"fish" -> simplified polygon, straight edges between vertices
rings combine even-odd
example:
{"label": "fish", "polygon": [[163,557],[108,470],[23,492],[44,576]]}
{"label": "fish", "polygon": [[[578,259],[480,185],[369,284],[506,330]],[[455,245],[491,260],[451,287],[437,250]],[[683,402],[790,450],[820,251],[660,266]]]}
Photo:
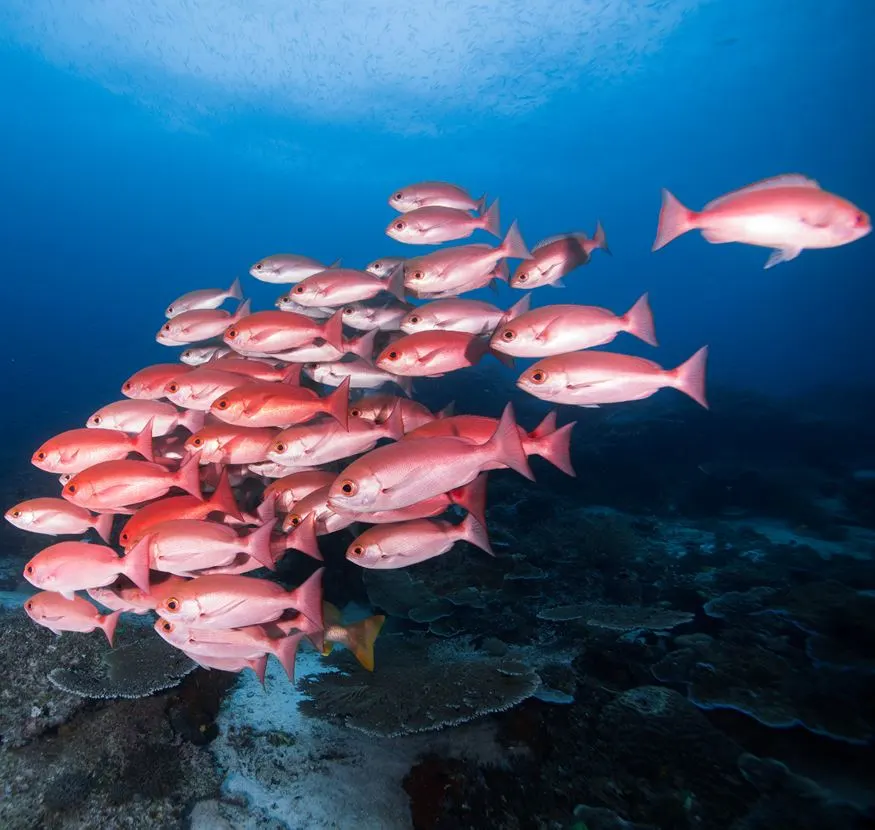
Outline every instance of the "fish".
{"label": "fish", "polygon": [[64,498],[84,508],[100,511],[112,510],[147,502],[165,495],[172,487],[177,487],[196,497],[201,498],[197,456],[191,456],[176,472],[169,471],[160,465],[144,461],[128,460],[100,462],[77,474],[63,487],[62,494]]}
{"label": "fish", "polygon": [[86,594],[100,605],[113,611],[143,615],[155,610],[160,599],[165,593],[174,591],[178,585],[183,584],[186,580],[181,577],[169,574],[155,573],[150,575],[150,591],[146,592],[134,585],[121,587],[116,583],[106,587],[87,589]]}
{"label": "fish", "polygon": [[279,463],[293,464],[314,467],[350,457],[373,449],[380,439],[398,440],[405,434],[400,407],[396,407],[386,421],[378,424],[362,419],[353,419],[347,423],[326,421],[292,427],[280,432],[268,453],[268,458]]}
{"label": "fish", "polygon": [[6,511],[5,518],[14,526],[20,529],[46,535],[81,535],[93,528],[104,542],[109,543],[113,520],[113,514],[94,514],[61,498],[44,497],[31,499],[19,503]]}
{"label": "fish", "polygon": [[374,341],[378,331],[374,329],[357,337],[349,338],[344,337],[342,341],[342,347],[340,351],[330,344],[326,343],[315,345],[304,346],[285,352],[277,353],[277,357],[294,364],[299,364],[319,362],[336,362],[341,360],[348,354],[360,357],[367,362],[373,358]]}
{"label": "fish", "polygon": [[394,269],[406,260],[402,257],[384,257],[373,261],[366,266],[365,270],[377,276],[385,279]]}
{"label": "fish", "polygon": [[500,236],[499,202],[497,198],[483,214],[474,215],[463,209],[435,205],[416,208],[394,219],[386,228],[386,234],[397,241],[408,244],[432,245],[468,237],[477,230],[483,230],[497,237]]}
{"label": "fish", "polygon": [[705,394],[705,372],[708,347],[703,347],[678,367],[668,370],[647,359],[614,353],[590,351],[575,352],[542,359],[522,373],[516,383],[517,387],[538,398],[552,402],[594,407],[604,404],[639,400],[649,397],[663,387],[672,387],[686,394],[707,410],[708,406]]}
{"label": "fish", "polygon": [[448,183],[436,181],[426,181],[408,185],[396,191],[389,197],[388,202],[391,207],[402,213],[406,213],[416,209],[428,206],[442,206],[461,210],[482,212],[486,199],[485,193],[480,199],[474,199],[461,187]]}
{"label": "fish", "polygon": [[387,383],[394,383],[409,395],[411,394],[411,384],[409,378],[404,378],[385,371],[360,358],[356,357],[339,362],[309,364],[305,365],[303,371],[306,376],[319,383],[336,387],[349,378],[350,389],[375,389]]}
{"label": "fish", "polygon": [[384,422],[396,406],[400,407],[405,433],[432,421],[437,417],[427,408],[417,401],[392,395],[378,394],[361,398],[349,406],[349,417],[359,418],[378,423]]}
{"label": "fish", "polygon": [[345,513],[337,513],[328,502],[329,487],[323,487],[310,493],[294,505],[283,519],[282,531],[293,531],[306,526],[309,521],[316,536],[326,535],[347,528],[356,521],[356,517]]}
{"label": "fish", "polygon": [[445,493],[469,483],[492,464],[499,461],[529,479],[534,480],[522,446],[512,406],[508,404],[493,435],[484,444],[474,444],[461,438],[443,437],[401,441],[379,447],[353,462],[342,471],[329,490],[329,506],[339,512],[367,513],[406,507]]}
{"label": "fish", "polygon": [[245,376],[249,381],[284,382],[296,384],[300,382],[300,368],[287,366],[273,358],[266,359],[253,357],[242,357],[234,353],[214,360],[205,368]]}
{"label": "fish", "polygon": [[183,651],[190,660],[203,668],[238,673],[247,668],[251,669],[263,687],[265,682],[267,659],[267,654],[255,658],[215,657]]}
{"label": "fish", "polygon": [[172,379],[164,388],[165,397],[176,406],[186,409],[207,412],[214,401],[231,390],[248,382],[247,376],[236,373],[212,368],[213,363],[192,369],[188,374]]}
{"label": "fish", "polygon": [[186,440],[185,447],[188,452],[197,452],[201,463],[242,464],[260,463],[267,460],[267,451],[278,433],[278,429],[248,427],[220,423],[208,425]]}
{"label": "fish", "polygon": [[497,294],[499,283],[507,283],[509,271],[506,260],[501,260],[492,271],[485,272],[467,280],[463,283],[445,291],[415,291],[408,289],[408,294],[414,297],[428,301],[435,301],[451,299],[459,299],[462,294],[488,287]]}
{"label": "fish", "polygon": [[198,576],[179,587],[172,596],[163,598],[156,609],[159,616],[171,622],[209,630],[238,628],[270,622],[280,618],[288,608],[303,614],[321,628],[323,624],[322,607],[322,580],[324,568],[319,568],[300,586],[290,591],[271,581],[250,577],[234,575]]}
{"label": "fish", "polygon": [[593,251],[600,249],[611,254],[601,222],[590,240],[585,233],[575,232],[556,235],[543,240],[534,247],[530,256],[518,265],[510,279],[510,287],[520,289],[532,289],[540,286],[549,285],[559,288],[564,287],[563,278],[577,268],[589,262]]}
{"label": "fish", "polygon": [[112,647],[114,636],[118,620],[122,612],[117,610],[105,615],[86,599],[75,595],[69,599],[54,591],[42,591],[29,598],[24,604],[24,610],[33,621],[49,629],[56,634],[67,632],[89,633],[97,629],[101,629]]}
{"label": "fish", "polygon": [[500,246],[494,247],[483,244],[472,244],[443,248],[422,256],[408,259],[403,266],[405,288],[415,291],[445,292],[454,290],[494,270],[501,260],[509,258],[530,259],[530,254],[514,221]]}
{"label": "fish", "polygon": [[[518,425],[521,443],[526,456],[538,455],[573,478],[576,475],[570,459],[570,442],[571,432],[576,422],[571,422],[557,429],[555,412],[547,415],[539,425],[530,434]],[[432,421],[406,434],[402,440],[413,440],[441,436],[455,436],[479,444],[485,442],[494,433],[498,423],[498,419],[483,416],[469,415],[457,415]],[[497,462],[492,468],[498,469],[506,466]]]}
{"label": "fish", "polygon": [[165,311],[165,316],[172,319],[182,313],[194,310],[216,309],[223,304],[225,300],[230,299],[242,300],[242,292],[240,280],[236,278],[228,289],[203,289],[187,292],[169,305]]}
{"label": "fish", "polygon": [[425,518],[391,524],[379,525],[365,531],[348,546],[346,553],[347,560],[367,569],[395,569],[417,564],[447,552],[459,541],[466,541],[494,556],[485,528],[469,513],[460,524],[456,524],[443,520]]}
{"label": "fish", "polygon": [[131,399],[148,400],[156,400],[165,396],[165,386],[174,379],[192,371],[192,367],[178,364],[156,364],[140,370],[130,377],[121,387],[122,394]]}
{"label": "fish", "polygon": [[343,323],[351,328],[363,331],[393,331],[398,330],[401,321],[411,308],[409,303],[397,301],[393,297],[393,302],[381,302],[376,305],[369,301],[364,301],[345,305],[342,310],[343,318]]}
{"label": "fish", "polygon": [[541,358],[590,348],[612,342],[618,333],[626,332],[653,346],[658,346],[648,297],[646,293],[623,315],[617,315],[606,309],[594,306],[574,305],[552,305],[529,311],[509,321],[503,321],[491,338],[490,345],[495,351],[516,357],[529,358]]}
{"label": "fish", "polygon": [[138,434],[132,435],[120,430],[96,428],[82,428],[62,432],[42,444],[32,455],[31,461],[34,466],[47,472],[58,474],[77,474],[101,462],[124,459],[132,453],[139,454],[147,461],[153,461],[152,444],[152,425],[149,421]]}
{"label": "fish", "polygon": [[266,479],[277,480],[299,472],[311,472],[311,468],[294,465],[291,466],[277,463],[272,461],[266,461],[258,463],[246,465],[247,469],[256,475]]}
{"label": "fish", "polygon": [[68,599],[72,599],[76,591],[104,587],[115,582],[119,575],[124,575],[145,592],[149,592],[149,561],[145,551],[121,557],[110,547],[79,541],[63,541],[43,549],[26,564],[23,573],[25,579],[39,589],[56,592]]}
{"label": "fish", "polygon": [[283,383],[277,384],[244,384],[224,394],[212,403],[210,412],[219,420],[227,424],[250,427],[287,427],[311,421],[321,415],[328,415],[345,431],[347,427],[350,378],[346,378],[335,390],[323,398],[310,389]]}
{"label": "fish", "polygon": [[180,360],[183,364],[191,366],[199,366],[226,354],[232,353],[232,350],[223,345],[208,345],[188,348],[180,354]]}
{"label": "fish", "polygon": [[[338,350],[342,349],[342,314],[337,312],[325,322],[289,312],[275,311],[261,311],[250,315],[245,319],[230,325],[223,333],[224,342],[237,352],[276,353],[311,344],[319,338],[332,345]],[[222,368],[218,361],[213,368]]]}
{"label": "fish", "polygon": [[[333,604],[323,601],[323,615],[325,626],[323,634],[324,645],[320,650],[323,656],[330,654],[334,644],[341,644],[352,652],[359,664],[369,672],[375,669],[374,644],[387,618],[383,615],[374,615],[353,623],[343,624],[341,611]],[[294,631],[297,620],[281,621],[272,624],[282,631]]]}
{"label": "fish", "polygon": [[512,365],[512,358],[492,351],[487,340],[466,332],[446,330],[427,330],[404,336],[387,346],[375,361],[377,368],[396,375],[414,377],[439,377],[451,372],[476,365],[486,354],[492,354],[503,363]]}
{"label": "fish", "polygon": [[203,426],[204,417],[201,412],[190,410],[181,411],[171,403],[154,400],[129,400],[125,399],[109,404],[99,409],[87,419],[85,427],[118,430],[133,434],[143,432],[151,422],[151,436],[158,437],[168,435],[178,427],[182,427],[190,432],[195,432]]}
{"label": "fish", "polygon": [[243,660],[255,660],[266,654],[274,655],[282,666],[290,681],[294,682],[296,657],[299,644],[304,635],[297,633],[272,639],[260,625],[230,630],[216,630],[192,628],[161,618],[154,625],[154,629],[165,641],[190,655],[202,656],[208,659],[213,658]]}
{"label": "fish", "polygon": [[652,250],[658,250],[679,236],[691,230],[700,230],[707,241],[716,244],[736,242],[773,249],[765,264],[764,269],[795,259],[805,249],[833,248],[856,241],[871,232],[871,221],[869,215],[847,200],[821,189],[819,183],[803,175],[794,173],[761,180],[711,201],[698,213],[687,208],[664,188],[657,233]]}
{"label": "fish", "polygon": [[413,309],[404,316],[400,324],[400,330],[408,335],[427,330],[436,330],[457,331],[477,335],[491,334],[498,325],[504,314],[501,309],[489,303],[475,300],[454,298],[433,301]]}
{"label": "fish", "polygon": [[264,258],[253,264],[249,270],[250,275],[263,282],[272,283],[296,283],[330,267],[339,267],[340,261],[335,262],[332,266],[327,266],[312,258],[294,254],[278,254]]}
{"label": "fish", "polygon": [[404,270],[398,267],[385,281],[369,272],[350,269],[329,269],[314,275],[296,284],[289,294],[290,298],[301,305],[323,307],[339,307],[353,302],[371,299],[383,292],[389,292],[400,300],[404,300]]}
{"label": "fish", "polygon": [[314,491],[327,487],[335,480],[336,474],[327,471],[317,470],[311,470],[304,472],[293,473],[273,481],[265,488],[264,500],[273,500],[276,510],[281,513],[289,513],[293,506]]}
{"label": "fish", "polygon": [[294,313],[314,319],[326,319],[336,312],[336,308],[322,307],[310,307],[302,305],[294,301],[287,291],[278,298],[274,303],[275,307],[284,312],[290,313]]}
{"label": "fish", "polygon": [[225,330],[250,314],[250,301],[246,300],[241,303],[233,314],[223,310],[199,309],[184,312],[165,323],[155,336],[158,343],[170,346],[193,344],[220,336]]}

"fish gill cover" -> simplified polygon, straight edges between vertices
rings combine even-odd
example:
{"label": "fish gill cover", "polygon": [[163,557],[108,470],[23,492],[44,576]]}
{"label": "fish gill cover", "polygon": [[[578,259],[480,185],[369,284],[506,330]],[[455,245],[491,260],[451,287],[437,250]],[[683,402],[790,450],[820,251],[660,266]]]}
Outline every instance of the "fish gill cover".
{"label": "fish gill cover", "polygon": [[[25,400],[10,458],[37,432],[30,461],[48,476],[27,478],[5,518],[18,529],[63,539],[30,555],[20,575],[40,591],[22,603],[29,618],[49,630],[105,637],[111,649],[28,666],[28,689],[43,676],[64,694],[64,712],[81,712],[70,698],[139,698],[175,686],[198,665],[214,673],[252,671],[266,700],[276,692],[276,666],[295,685],[299,650],[308,650],[301,713],[375,738],[404,740],[516,709],[515,730],[533,732],[523,700],[576,711],[581,685],[600,715],[590,737],[607,766],[635,775],[651,751],[691,783],[677,807],[690,827],[718,801],[743,826],[756,826],[798,791],[829,814],[831,800],[783,768],[743,754],[703,713],[735,712],[767,728],[794,729],[856,749],[873,740],[870,569],[829,560],[849,537],[812,497],[788,506],[760,480],[756,506],[797,517],[824,547],[790,556],[781,540],[732,536],[666,519],[630,519],[589,511],[601,446],[677,454],[688,447],[668,400],[686,398],[685,423],[713,423],[748,404],[711,393],[709,358],[735,363],[740,334],[688,318],[689,300],[667,272],[695,250],[698,273],[727,274],[747,289],[858,262],[871,244],[870,187],[808,152],[771,151],[702,182],[688,170],[702,150],[702,126],[668,140],[641,128],[634,133],[649,150],[647,176],[621,128],[608,156],[570,157],[561,126],[568,101],[606,118],[605,134],[630,120],[604,103],[638,80],[662,51],[691,59],[677,38],[691,20],[712,32],[733,19],[716,0],[649,4],[577,3],[542,9],[510,3],[473,6],[333,3],[254,10],[243,4],[154,5],[147,16],[110,3],[13,3],[0,12],[19,68],[34,54],[153,112],[190,150],[213,129],[261,175],[273,164],[301,188],[289,193],[262,178],[242,181],[239,217],[215,199],[216,219],[205,233],[127,235],[128,251],[109,239],[84,293],[129,311],[90,329],[87,314],[53,357],[88,361],[84,416],[68,399],[28,425]],[[589,791],[597,803],[561,813],[599,827],[660,820],[658,810],[637,815],[605,773]],[[448,816],[480,796],[468,758],[440,770]],[[547,113],[557,157],[498,137],[498,129]],[[51,815],[86,798],[93,773],[61,773],[43,805]],[[8,730],[20,744],[63,720],[42,691],[30,721]],[[180,216],[178,201],[210,202],[217,163],[198,193],[156,197],[139,212]],[[329,602],[355,569],[370,609],[351,618]],[[703,464],[701,490],[752,491],[748,479]],[[625,258],[627,296],[606,295],[598,281]],[[416,804],[432,786],[427,760],[405,782]],[[118,400],[104,404],[104,370],[126,366]],[[720,776],[692,772],[714,748],[729,794],[719,801]],[[380,150],[333,141],[360,130],[386,137]],[[248,277],[221,260],[246,240]],[[286,118],[306,125],[300,140],[270,137]],[[165,352],[146,365],[142,319]],[[404,150],[420,140],[439,149],[430,164]],[[124,186],[93,197],[132,210]],[[475,177],[451,153],[477,157],[492,152]],[[145,263],[170,275],[147,281],[126,280]],[[276,214],[295,201],[305,209],[297,228]],[[622,170],[622,187],[598,197],[610,172]],[[58,253],[47,250],[35,270],[55,273]],[[84,176],[70,164],[62,173],[82,191]],[[814,585],[794,584],[800,568],[816,575]],[[247,758],[240,736],[223,751]],[[735,326],[752,336],[753,310]],[[654,111],[640,99],[638,126]],[[653,162],[670,145],[672,166]],[[88,221],[71,215],[67,234]],[[872,541],[854,524],[863,550]],[[257,226],[269,210],[271,233]],[[450,552],[468,542],[464,561]],[[799,23],[796,44],[811,36]]]}

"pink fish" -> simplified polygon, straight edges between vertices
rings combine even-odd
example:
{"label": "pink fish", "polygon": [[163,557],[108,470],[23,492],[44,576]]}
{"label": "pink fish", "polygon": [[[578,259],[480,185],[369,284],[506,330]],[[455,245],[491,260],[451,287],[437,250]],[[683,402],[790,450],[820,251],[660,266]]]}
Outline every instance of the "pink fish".
{"label": "pink fish", "polygon": [[329,506],[340,512],[367,513],[406,507],[462,486],[474,480],[479,473],[500,462],[528,478],[533,479],[520,439],[512,408],[508,404],[493,435],[484,444],[475,444],[457,437],[441,437],[404,441],[379,447],[352,463],[341,472],[329,490]]}
{"label": "pink fish", "polygon": [[657,234],[652,250],[656,251],[687,231],[698,229],[710,243],[737,242],[774,249],[765,264],[765,268],[794,259],[805,249],[830,248],[850,243],[868,234],[871,230],[870,216],[846,200],[822,190],[817,182],[798,174],[787,174],[763,180],[713,200],[700,213],[687,209],[668,191],[664,190]]}
{"label": "pink fish", "polygon": [[389,205],[399,212],[404,213],[427,206],[442,206],[461,210],[482,212],[486,199],[485,193],[480,199],[475,200],[461,187],[448,183],[436,181],[428,181],[408,185],[396,191],[390,196],[388,201]]}
{"label": "pink fish", "polygon": [[258,428],[238,426],[226,424],[211,424],[187,439],[185,446],[188,452],[198,452],[201,463],[247,464],[263,462],[267,459],[267,453],[279,430],[268,428]]}
{"label": "pink fish", "polygon": [[663,387],[672,387],[684,393],[704,407],[708,406],[705,396],[705,370],[708,347],[704,347],[675,369],[667,370],[652,361],[637,357],[606,352],[584,351],[550,357],[540,360],[521,375],[517,382],[518,387],[536,397],[556,403],[564,403],[588,407],[596,407],[603,404],[640,400],[649,397]]}
{"label": "pink fish", "polygon": [[203,426],[203,414],[195,411],[180,411],[173,404],[155,400],[121,400],[102,407],[89,417],[86,423],[86,428],[95,428],[119,430],[132,434],[141,432],[152,422],[152,436],[157,437],[167,435],[180,426],[193,433]]}
{"label": "pink fish", "polygon": [[398,299],[403,300],[403,269],[397,268],[386,282],[369,272],[350,269],[329,269],[306,279],[296,285],[289,293],[291,299],[304,306],[319,306],[338,307],[350,303],[370,299],[385,291],[395,295]]}
{"label": "pink fish", "polygon": [[347,513],[337,513],[328,502],[329,491],[330,485],[311,492],[292,507],[284,518],[282,526],[283,531],[294,531],[305,526],[309,521],[313,528],[313,532],[318,536],[327,535],[346,528],[356,521],[355,517]]}
{"label": "pink fish", "polygon": [[368,264],[365,270],[379,277],[385,279],[398,265],[402,265],[406,258],[400,257],[383,257]]}
{"label": "pink fish", "polygon": [[[227,327],[223,332],[224,342],[238,352],[276,353],[311,344],[320,338],[338,349],[342,349],[342,315],[338,312],[325,321],[311,319],[302,315],[281,311],[260,311]],[[227,371],[220,361],[210,367]]]}
{"label": "pink fish", "polygon": [[[438,517],[452,507],[460,507],[473,516],[483,527],[487,526],[485,517],[487,473],[483,472],[468,484],[442,494],[428,498],[406,507],[362,514],[361,520],[371,524],[384,524],[404,522],[414,519]],[[353,514],[338,514],[343,515],[355,516]]]}
{"label": "pink fish", "polygon": [[113,514],[109,513],[96,515],[61,498],[35,498],[20,503],[6,511],[5,518],[16,527],[23,530],[48,535],[81,535],[93,528],[103,540],[108,543],[112,528]]}
{"label": "pink fish", "polygon": [[349,378],[350,389],[375,389],[387,383],[394,383],[409,395],[411,394],[411,383],[408,379],[383,370],[360,358],[354,358],[340,362],[309,364],[304,366],[304,374],[319,383],[336,387]]}
{"label": "pink fish", "polygon": [[165,395],[175,405],[186,409],[204,412],[208,411],[214,400],[233,389],[248,382],[247,377],[236,373],[210,368],[213,364],[192,369],[188,374],[172,379],[165,387]]}
{"label": "pink fish", "polygon": [[477,230],[481,229],[497,237],[500,236],[499,202],[497,198],[483,215],[473,215],[467,211],[456,208],[440,206],[427,206],[414,209],[393,220],[386,228],[386,234],[397,241],[409,244],[436,244],[468,237]]}
{"label": "pink fish", "polygon": [[226,575],[200,576],[180,586],[173,596],[163,598],[157,609],[158,615],[172,622],[204,629],[229,629],[261,624],[279,619],[288,608],[298,611],[322,627],[322,577],[324,569],[320,568],[305,583],[290,591],[275,582],[244,576]]}
{"label": "pink fish", "polygon": [[446,291],[407,291],[411,296],[428,301],[435,301],[453,299],[458,299],[460,295],[488,287],[497,293],[500,283],[507,283],[509,272],[506,260],[502,260],[490,271],[478,275]]}
{"label": "pink fish", "polygon": [[239,279],[235,279],[227,290],[219,289],[201,289],[189,292],[183,295],[176,300],[166,309],[165,314],[167,318],[174,318],[184,312],[195,310],[215,309],[222,305],[225,300],[230,299],[242,300],[242,292]]}
{"label": "pink fish", "polygon": [[205,364],[211,360],[232,352],[229,348],[223,345],[211,345],[207,346],[190,347],[181,353],[180,359],[183,364],[190,366],[197,366]]}
{"label": "pink fish", "polygon": [[178,364],[156,364],[140,370],[130,377],[122,386],[121,391],[128,399],[155,400],[165,396],[165,386],[173,379],[191,371],[191,367]]}
{"label": "pink fish", "polygon": [[28,599],[24,605],[25,611],[32,620],[58,634],[66,632],[90,633],[99,627],[104,633],[111,647],[115,631],[121,611],[117,610],[109,614],[103,614],[93,605],[83,598],[75,595],[68,599],[60,594],[50,591],[43,591]]}
{"label": "pink fish", "polygon": [[233,314],[223,310],[199,309],[184,312],[165,323],[156,335],[156,340],[161,344],[171,346],[192,344],[220,336],[229,327],[249,315],[251,301],[247,300],[240,304]]}
{"label": "pink fish", "polygon": [[301,369],[300,363],[336,362],[341,360],[348,354],[357,356],[366,361],[373,359],[374,341],[378,331],[374,329],[356,337],[342,339],[342,349],[338,350],[328,342],[299,347],[290,351],[277,353],[276,357],[294,364],[298,364],[296,368]]}
{"label": "pink fish", "polygon": [[120,574],[126,576],[144,591],[149,592],[149,562],[146,550],[120,558],[112,548],[79,541],[66,541],[54,544],[42,550],[26,564],[23,574],[26,580],[38,588],[59,593],[70,600],[76,591],[102,587],[112,584]]}
{"label": "pink fish", "polygon": [[491,334],[501,320],[504,312],[496,306],[482,301],[459,299],[445,299],[427,303],[412,310],[401,320],[400,329],[407,334],[412,334],[426,330],[443,330],[465,332],[476,335]]}
{"label": "pink fish", "polygon": [[48,472],[59,474],[76,474],[100,462],[125,459],[131,453],[139,454],[148,461],[153,460],[152,447],[152,423],[147,423],[139,434],[131,435],[119,430],[82,428],[62,432],[42,444],[32,457],[31,461],[38,468]]}
{"label": "pink fish", "polygon": [[588,263],[594,250],[600,249],[610,254],[604,231],[599,222],[591,240],[582,232],[562,234],[545,239],[532,249],[532,255],[519,265],[510,280],[511,288],[530,289],[545,285],[556,287],[565,287],[562,278],[578,267]]}
{"label": "pink fish", "polygon": [[250,268],[249,273],[254,277],[264,282],[277,284],[298,282],[327,268],[339,266],[339,261],[330,266],[324,265],[318,261],[309,257],[293,254],[279,254],[270,256],[258,261]]}
{"label": "pink fish", "polygon": [[162,597],[169,592],[175,591],[178,586],[184,584],[186,580],[175,575],[156,573],[150,576],[150,590],[146,592],[135,586],[121,586],[117,583],[106,587],[88,589],[87,593],[89,597],[101,605],[113,611],[142,615],[155,610]]}
{"label": "pink fish", "polygon": [[346,558],[362,567],[373,569],[397,569],[422,562],[447,552],[459,541],[467,541],[492,555],[492,550],[484,527],[470,514],[460,523],[455,525],[447,521],[431,519],[418,519],[400,523],[380,525],[369,529],[355,539],[347,549]]}
{"label": "pink fish", "polygon": [[336,477],[334,473],[318,470],[295,473],[275,480],[266,487],[264,495],[264,500],[273,500],[277,511],[283,513],[289,512],[295,504],[314,491],[327,487],[333,482]]}
{"label": "pink fish", "polygon": [[512,360],[499,353],[493,353],[487,340],[466,332],[445,330],[427,330],[404,336],[385,348],[374,363],[378,368],[396,375],[414,377],[439,377],[451,372],[476,365],[486,354],[492,354],[502,362],[512,364]]}
{"label": "pink fish", "polygon": [[381,423],[385,421],[396,406],[400,406],[405,433],[434,420],[437,416],[420,403],[409,399],[391,395],[381,395],[377,394],[361,398],[349,407],[349,417],[360,418],[377,423]]}
{"label": "pink fish", "polygon": [[232,352],[226,355],[218,357],[211,361],[209,366],[203,368],[241,375],[250,381],[300,383],[300,374],[297,367],[290,367],[273,358],[242,357]]}
{"label": "pink fish", "polygon": [[343,311],[343,323],[351,328],[363,331],[394,331],[399,329],[400,322],[411,308],[409,303],[397,301],[388,303],[382,302],[376,304],[366,301],[344,305]]}
{"label": "pink fish", "polygon": [[490,344],[495,351],[518,357],[546,357],[589,348],[609,343],[621,332],[632,334],[652,346],[658,346],[648,299],[645,293],[624,315],[619,316],[604,308],[579,305],[552,305],[532,310],[501,324],[491,338]]}

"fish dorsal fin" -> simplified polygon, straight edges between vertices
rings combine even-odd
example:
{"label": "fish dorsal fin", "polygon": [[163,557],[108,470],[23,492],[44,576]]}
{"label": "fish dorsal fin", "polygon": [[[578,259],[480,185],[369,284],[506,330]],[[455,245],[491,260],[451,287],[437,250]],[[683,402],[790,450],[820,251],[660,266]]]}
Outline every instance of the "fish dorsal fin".
{"label": "fish dorsal fin", "polygon": [[726,194],[713,200],[706,205],[703,210],[707,210],[720,205],[742,194],[764,190],[779,188],[797,187],[801,188],[820,189],[819,183],[801,174],[787,174],[765,179]]}
{"label": "fish dorsal fin", "polygon": [[587,234],[583,232],[569,232],[554,235],[538,242],[531,250],[533,253],[549,245],[561,240],[576,239],[583,241],[589,240]]}

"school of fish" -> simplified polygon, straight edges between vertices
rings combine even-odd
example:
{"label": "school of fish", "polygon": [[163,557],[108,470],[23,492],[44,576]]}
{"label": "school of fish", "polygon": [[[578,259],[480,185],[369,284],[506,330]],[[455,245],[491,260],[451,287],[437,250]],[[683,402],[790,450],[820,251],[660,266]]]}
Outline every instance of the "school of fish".
{"label": "school of fish", "polygon": [[[111,645],[120,615],[156,613],[155,632],[203,667],[235,672],[251,668],[263,682],[267,658],[273,654],[293,682],[297,651],[303,639],[323,653],[342,643],[368,671],[374,669],[374,642],[385,619],[378,615],[345,625],[339,610],[322,599],[322,567],[293,589],[263,577],[293,550],[321,563],[320,537],[342,531],[351,534],[345,557],[362,568],[400,569],[443,554],[461,540],[492,554],[485,517],[488,471],[505,468],[533,480],[528,458],[538,455],[573,477],[569,448],[574,422],[558,427],[555,410],[529,431],[518,424],[508,403],[500,419],[430,410],[412,398],[413,383],[470,367],[490,356],[512,367],[516,358],[535,359],[517,379],[517,387],[542,400],[585,408],[643,399],[671,386],[705,407],[706,346],[675,368],[623,353],[592,350],[626,333],[655,348],[658,344],[647,293],[624,313],[578,304],[533,305],[530,292],[507,310],[462,295],[502,281],[519,290],[556,286],[600,251],[610,254],[604,230],[559,234],[528,248],[515,221],[501,234],[499,205],[445,182],[420,182],[395,191],[387,202],[398,212],[385,232],[400,243],[429,245],[462,239],[482,230],[501,242],[454,245],[407,258],[383,257],[358,270],[286,253],[265,257],[250,268],[254,279],[285,286],[274,310],[252,311],[236,278],[228,289],[195,289],[168,304],[156,340],[181,350],[178,361],[144,367],[121,385],[122,398],[95,411],[83,425],[49,438],[32,456],[33,465],[59,478],[59,495],[33,498],[9,508],[5,518],[19,529],[64,539],[43,549],[26,564],[23,576],[39,591],[24,604],[27,615],[56,633],[102,630]],[[711,243],[739,242],[773,248],[766,267],[795,258],[803,249],[836,247],[870,233],[870,216],[802,175],[792,174],[758,182],[691,212],[665,190],[654,250],[695,228]],[[77,539],[92,529],[101,542]],[[233,312],[220,308],[230,299],[238,302]]]}

